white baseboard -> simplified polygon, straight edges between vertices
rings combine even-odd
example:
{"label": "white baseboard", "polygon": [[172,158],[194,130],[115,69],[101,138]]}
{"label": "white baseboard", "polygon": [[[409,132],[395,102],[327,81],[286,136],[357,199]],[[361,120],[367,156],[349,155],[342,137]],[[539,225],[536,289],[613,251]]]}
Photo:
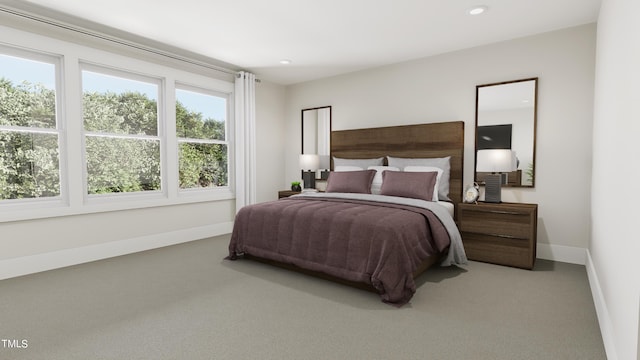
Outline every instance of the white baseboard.
{"label": "white baseboard", "polygon": [[586,254],[586,269],[594,303],[607,358],[609,360],[618,360],[617,354],[615,349],[614,336],[611,319],[609,313],[595,268],[589,251],[587,249]]}
{"label": "white baseboard", "polygon": [[585,265],[586,259],[586,249],[584,248],[573,247],[557,245],[543,244],[537,243],[537,258],[580,265]]}
{"label": "white baseboard", "polygon": [[218,224],[150,235],[75,248],[16,258],[0,260],[0,280],[84,263],[133,253],[197,240],[230,233],[232,232],[233,222],[227,222]]}
{"label": "white baseboard", "polygon": [[[233,222],[224,223],[157,234],[93,245],[10,259],[0,260],[0,280],[79,264],[167,246],[220,235],[231,233],[233,226]],[[537,244],[537,257],[543,259],[585,265],[586,249],[556,245]]]}

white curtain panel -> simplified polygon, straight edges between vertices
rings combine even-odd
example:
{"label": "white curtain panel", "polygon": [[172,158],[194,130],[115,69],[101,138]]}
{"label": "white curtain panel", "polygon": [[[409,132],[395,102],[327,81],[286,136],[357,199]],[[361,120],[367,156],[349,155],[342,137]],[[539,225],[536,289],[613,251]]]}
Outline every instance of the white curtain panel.
{"label": "white curtain panel", "polygon": [[242,71],[236,76],[235,87],[235,166],[236,213],[244,206],[256,203],[256,165],[255,132],[255,74]]}

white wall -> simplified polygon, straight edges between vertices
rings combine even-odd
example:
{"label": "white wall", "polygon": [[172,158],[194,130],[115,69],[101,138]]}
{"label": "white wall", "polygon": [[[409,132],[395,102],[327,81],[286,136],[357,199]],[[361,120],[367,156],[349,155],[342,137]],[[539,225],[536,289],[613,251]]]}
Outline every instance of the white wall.
{"label": "white wall", "polygon": [[592,238],[589,251],[591,261],[588,265],[593,275],[591,281],[608,358],[612,360],[628,360],[639,359],[638,343],[640,315],[638,305],[640,298],[640,242],[636,226],[639,220],[634,187],[634,181],[640,178],[640,166],[638,161],[640,126],[640,44],[638,37],[640,26],[637,15],[640,11],[640,3],[636,0],[603,0],[598,21],[594,119],[592,188],[591,192],[592,204],[591,218],[592,228]]}
{"label": "white wall", "polygon": [[476,85],[534,77],[539,77],[538,102],[537,164],[535,189],[503,190],[503,201],[539,203],[539,255],[549,258],[561,258],[566,261],[582,263],[590,234],[589,227],[592,117],[596,25],[591,24],[573,28],[475,48],[291,86],[287,87],[287,142],[286,173],[283,186],[300,176],[295,162],[300,149],[300,109],[318,106],[333,105],[333,130],[460,120],[465,122],[465,159],[464,184],[472,182],[473,166]]}

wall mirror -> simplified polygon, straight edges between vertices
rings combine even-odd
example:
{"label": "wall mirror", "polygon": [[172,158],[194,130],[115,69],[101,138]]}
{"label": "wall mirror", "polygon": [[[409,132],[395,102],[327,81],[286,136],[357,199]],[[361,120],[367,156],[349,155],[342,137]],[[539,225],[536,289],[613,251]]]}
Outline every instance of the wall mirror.
{"label": "wall mirror", "polygon": [[302,133],[301,137],[302,145],[302,154],[317,154],[320,158],[320,166],[315,178],[321,179],[322,170],[330,168],[330,153],[331,121],[331,106],[323,106],[314,108],[302,109],[301,114]]}
{"label": "wall mirror", "polygon": [[[510,149],[515,153],[517,169],[506,174],[503,178],[503,186],[520,187],[534,187],[535,181],[535,169],[537,106],[537,85],[538,77],[476,86],[476,113],[475,166],[477,166],[477,156],[478,150],[491,149]],[[482,185],[485,176],[490,173],[476,171],[474,166],[475,181]]]}

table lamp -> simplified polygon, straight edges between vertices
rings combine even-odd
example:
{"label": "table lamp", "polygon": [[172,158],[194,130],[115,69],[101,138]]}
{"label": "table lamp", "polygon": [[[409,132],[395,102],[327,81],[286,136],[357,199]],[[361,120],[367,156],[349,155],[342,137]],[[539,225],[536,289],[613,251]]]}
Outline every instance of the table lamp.
{"label": "table lamp", "polygon": [[318,169],[319,163],[319,156],[315,154],[301,154],[299,158],[299,163],[300,167],[303,172],[303,180],[305,189],[314,189],[315,187],[316,170]]}
{"label": "table lamp", "polygon": [[484,150],[478,150],[477,155],[476,172],[492,172],[485,177],[485,202],[497,203],[501,203],[501,186],[503,182],[503,178],[502,174],[517,170],[517,162],[515,152],[509,149],[488,149]]}

